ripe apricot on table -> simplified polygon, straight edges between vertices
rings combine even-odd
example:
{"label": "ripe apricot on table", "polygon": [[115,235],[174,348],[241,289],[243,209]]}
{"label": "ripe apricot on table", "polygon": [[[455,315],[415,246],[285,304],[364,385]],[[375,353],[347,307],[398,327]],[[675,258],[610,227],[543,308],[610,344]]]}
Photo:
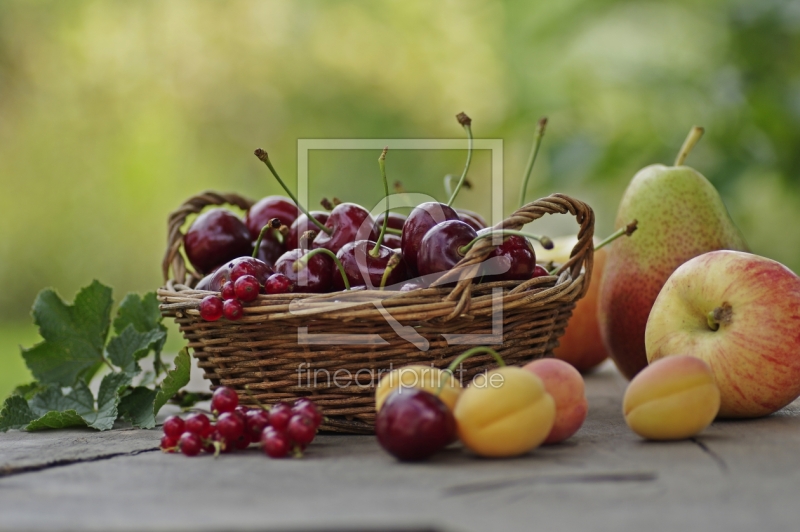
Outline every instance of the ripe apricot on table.
{"label": "ripe apricot on table", "polygon": [[555,401],[546,391],[541,379],[531,372],[518,367],[503,367],[478,376],[460,395],[454,411],[459,437],[465,446],[480,456],[491,457],[508,457],[520,455],[528,452],[541,444],[551,431],[555,418]]}
{"label": "ripe apricot on table", "polygon": [[688,438],[700,432],[712,422],[718,413],[720,405],[720,392],[715,382],[711,368],[702,360],[689,356],[673,356],[659,360],[648,366],[633,379],[626,390],[623,401],[623,412],[627,424],[636,433],[644,438],[654,440],[675,440]]}
{"label": "ripe apricot on table", "polygon": [[585,395],[585,388],[584,381],[579,371],[567,362],[553,358],[546,358],[532,361],[522,368],[536,374],[542,381],[546,390],[555,400],[556,414],[554,425],[543,444],[551,444],[560,442],[565,440],[577,432],[582,425],[587,415],[588,405]]}
{"label": "ripe apricot on table", "polygon": [[[416,365],[411,365],[393,370],[382,377],[377,386],[375,395],[376,411],[380,411],[384,402],[391,392],[401,386],[420,389],[438,396],[452,412],[463,387],[451,372],[448,379],[443,379],[445,371],[430,366]],[[445,383],[440,393],[437,392],[443,380]]]}

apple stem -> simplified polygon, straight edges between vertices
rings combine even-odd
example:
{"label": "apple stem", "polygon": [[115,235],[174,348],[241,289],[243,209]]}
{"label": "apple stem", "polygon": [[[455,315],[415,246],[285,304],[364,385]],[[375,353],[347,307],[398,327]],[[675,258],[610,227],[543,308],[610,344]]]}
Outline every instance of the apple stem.
{"label": "apple stem", "polygon": [[456,117],[459,123],[463,126],[467,133],[468,139],[468,148],[467,157],[464,170],[455,189],[448,200],[447,206],[451,207],[455,199],[464,183],[471,161],[473,149],[473,136],[471,128],[471,119],[463,112],[457,115]]}
{"label": "apple stem", "polygon": [[321,253],[325,254],[332,258],[338,269],[342,277],[345,288],[345,290],[350,290],[350,285],[343,266],[337,255],[325,248],[318,248],[310,251],[297,260],[295,262],[292,267],[295,272],[297,272],[306,266],[310,259],[315,255]]}
{"label": "apple stem", "polygon": [[278,218],[274,218],[269,220],[267,224],[263,226],[256,241],[253,253],[251,258],[257,258],[261,243],[266,233],[271,229],[279,229],[282,224]]}
{"label": "apple stem", "polygon": [[519,208],[523,207],[525,204],[525,198],[528,184],[531,173],[538,154],[547,123],[547,117],[542,117],[538,121],[530,154],[527,163],[523,181],[520,193]]}
{"label": "apple stem", "polygon": [[508,229],[495,229],[479,235],[467,244],[458,249],[458,253],[463,256],[480,240],[498,235],[509,236],[514,235],[529,238],[538,241],[544,248],[549,250],[553,248],[553,242],[548,236],[540,236],[520,231]]}
{"label": "apple stem", "polygon": [[266,151],[260,148],[255,150],[254,155],[265,164],[276,179],[287,194],[294,202],[300,211],[307,216],[309,220],[315,224],[319,229],[328,234],[332,233],[331,229],[326,227],[313,217],[298,201],[296,197],[289,189],[280,177],[271,162]]}
{"label": "apple stem", "polygon": [[392,272],[400,263],[402,259],[402,253],[394,253],[390,258],[387,264],[381,279],[379,290],[384,290],[387,281]]}
{"label": "apple stem", "polygon": [[733,312],[730,304],[726,302],[721,306],[716,308],[707,314],[707,321],[709,328],[713,331],[717,331],[722,324],[729,325],[732,321]]}
{"label": "apple stem", "polygon": [[602,248],[609,244],[618,238],[624,235],[629,236],[633,234],[638,227],[638,220],[634,219],[632,222],[616,231],[610,235],[605,239],[599,243],[594,247],[594,251],[597,251]]}
{"label": "apple stem", "polygon": [[705,128],[697,126],[693,126],[680,149],[675,161],[674,166],[681,166],[683,164],[690,153],[702,136]]}
{"label": "apple stem", "polygon": [[388,146],[385,146],[378,160],[384,187],[386,207],[381,231],[374,247],[369,252],[370,256],[374,258],[378,257],[380,253],[380,248],[383,242],[387,228],[390,205],[389,191],[385,168],[385,162],[386,154],[388,150]]}
{"label": "apple stem", "polygon": [[500,354],[492,348],[485,346],[477,346],[466,351],[453,360],[445,371],[444,370],[440,384],[435,395],[439,396],[446,382],[445,377],[452,377],[456,368],[466,360],[476,354],[488,353],[494,357],[499,367],[505,367],[506,364]]}

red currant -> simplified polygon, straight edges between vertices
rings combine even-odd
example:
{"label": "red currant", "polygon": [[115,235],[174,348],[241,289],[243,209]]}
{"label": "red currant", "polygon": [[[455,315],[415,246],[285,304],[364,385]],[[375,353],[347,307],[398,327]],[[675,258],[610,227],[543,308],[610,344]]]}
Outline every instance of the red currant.
{"label": "red currant", "polygon": [[226,440],[232,442],[239,438],[244,432],[245,426],[241,419],[234,412],[224,412],[219,417],[216,424],[217,432]]}
{"label": "red currant", "polygon": [[247,449],[253,441],[252,437],[248,432],[244,432],[242,435],[233,442],[233,446],[237,449],[242,450]]}
{"label": "red currant", "polygon": [[255,263],[251,261],[241,261],[234,265],[230,272],[230,280],[233,282],[237,281],[239,278],[247,275],[256,276],[260,273],[262,273]]}
{"label": "red currant", "polygon": [[288,404],[279,402],[272,407],[269,413],[269,422],[272,427],[279,431],[283,431],[287,428],[290,419],[292,415],[292,411]]}
{"label": "red currant", "polygon": [[181,436],[178,442],[178,445],[182,453],[187,456],[196,456],[201,452],[203,445],[200,437],[196,434],[189,432],[184,432]]}
{"label": "red currant", "polygon": [[266,294],[279,294],[288,293],[293,291],[293,283],[287,276],[281,273],[275,273],[268,278],[264,286],[264,290]]}
{"label": "red currant", "polygon": [[300,398],[294,404],[291,410],[295,413],[301,413],[309,417],[314,423],[315,429],[319,427],[323,421],[323,417],[318,407],[310,400],[305,398]]}
{"label": "red currant", "polygon": [[177,449],[178,439],[165,434],[161,439],[160,443],[160,447],[162,451],[169,453],[174,453]]}
{"label": "red currant", "polygon": [[201,437],[207,437],[211,424],[207,416],[203,413],[195,412],[188,416],[185,422],[185,431],[189,432]]}
{"label": "red currant", "polygon": [[202,299],[199,308],[201,318],[206,321],[217,321],[223,314],[223,301],[214,295],[209,295]]}
{"label": "red currant", "polygon": [[177,416],[169,416],[165,421],[163,427],[163,431],[165,435],[177,440],[185,430],[185,423],[183,419]]}
{"label": "red currant", "polygon": [[244,302],[248,302],[257,299],[260,291],[260,285],[256,277],[249,275],[244,275],[236,280],[234,284],[235,297]]}
{"label": "red currant", "polygon": [[288,437],[284,432],[276,430],[274,427],[266,427],[262,433],[260,439],[263,451],[269,456],[273,458],[282,458],[288,456],[291,450],[291,443]]}
{"label": "red currant", "polygon": [[264,428],[269,425],[269,414],[267,411],[260,409],[251,409],[246,413],[247,423],[247,431],[253,440],[258,440]]}
{"label": "red currant", "polygon": [[234,282],[228,281],[222,285],[221,289],[221,293],[222,299],[226,301],[229,300],[236,299],[235,289],[234,286]]}
{"label": "red currant", "polygon": [[223,308],[223,314],[226,319],[233,321],[239,320],[243,314],[243,307],[241,302],[235,299],[224,301]]}
{"label": "red currant", "polygon": [[303,414],[294,414],[290,420],[287,429],[287,434],[293,442],[303,447],[309,444],[314,439],[316,432],[316,427],[313,420],[309,417]]}
{"label": "red currant", "polygon": [[218,413],[231,412],[235,410],[239,402],[238,394],[233,389],[223,386],[216,389],[212,395],[211,408],[212,412]]}

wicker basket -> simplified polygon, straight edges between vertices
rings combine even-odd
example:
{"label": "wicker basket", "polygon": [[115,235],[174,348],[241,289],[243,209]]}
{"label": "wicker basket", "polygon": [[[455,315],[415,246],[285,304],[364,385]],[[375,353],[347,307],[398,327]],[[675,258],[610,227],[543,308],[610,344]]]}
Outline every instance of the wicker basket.
{"label": "wicker basket", "polygon": [[[354,433],[371,433],[374,425],[374,386],[382,373],[413,363],[444,367],[471,345],[493,345],[508,364],[521,364],[550,354],[564,330],[577,300],[585,294],[592,269],[594,214],[588,204],[557,193],[524,206],[495,227],[517,229],[547,213],[573,214],[581,228],[570,259],[553,275],[517,282],[474,283],[471,277],[493,248],[491,239],[481,240],[443,281],[460,279],[449,287],[420,289],[408,292],[369,290],[323,294],[260,295],[257,300],[246,305],[244,317],[238,321],[203,322],[198,311],[200,300],[210,292],[192,290],[200,276],[188,269],[180,249],[185,218],[209,205],[232,204],[247,210],[254,202],[238,195],[207,192],[194,197],[169,216],[168,248],[163,263],[165,286],[158,291],[162,314],[175,319],[213,389],[223,384],[238,390],[244,399],[245,385],[260,402],[268,404],[307,396],[313,399],[326,416],[323,430]],[[465,362],[460,376],[465,383],[478,373],[495,366],[490,356],[474,356]]]}

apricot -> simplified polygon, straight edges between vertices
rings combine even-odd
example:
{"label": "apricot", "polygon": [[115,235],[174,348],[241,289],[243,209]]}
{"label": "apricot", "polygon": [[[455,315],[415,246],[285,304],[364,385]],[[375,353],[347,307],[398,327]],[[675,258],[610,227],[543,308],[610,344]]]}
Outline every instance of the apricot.
{"label": "apricot", "polygon": [[[401,386],[420,389],[436,395],[446,371],[429,366],[417,365],[410,365],[393,370],[382,377],[377,385],[375,399],[376,411],[380,411],[382,405],[391,392]],[[449,378],[445,380],[445,384],[438,396],[452,412],[455,406],[462,389],[460,383],[451,372]]]}
{"label": "apricot", "polygon": [[453,413],[457,423],[459,437],[465,446],[480,456],[491,457],[508,457],[520,455],[528,452],[541,444],[552,430],[556,412],[554,399],[546,392],[541,379],[531,372],[518,367],[502,367],[476,377],[470,385],[461,393]]}
{"label": "apricot", "polygon": [[553,358],[533,360],[522,369],[530,371],[537,375],[543,382],[546,392],[551,395],[555,402],[556,413],[553,427],[543,444],[551,444],[563,441],[570,437],[577,432],[585,420],[588,409],[588,405],[585,395],[585,387],[583,378],[577,369],[567,362]]}
{"label": "apricot", "polygon": [[703,360],[694,357],[681,355],[661,359],[644,368],[630,383],[625,393],[623,401],[623,412],[627,424],[637,434],[647,439],[656,440],[675,440],[688,438],[700,432],[714,420],[720,408],[720,392],[711,369]]}

